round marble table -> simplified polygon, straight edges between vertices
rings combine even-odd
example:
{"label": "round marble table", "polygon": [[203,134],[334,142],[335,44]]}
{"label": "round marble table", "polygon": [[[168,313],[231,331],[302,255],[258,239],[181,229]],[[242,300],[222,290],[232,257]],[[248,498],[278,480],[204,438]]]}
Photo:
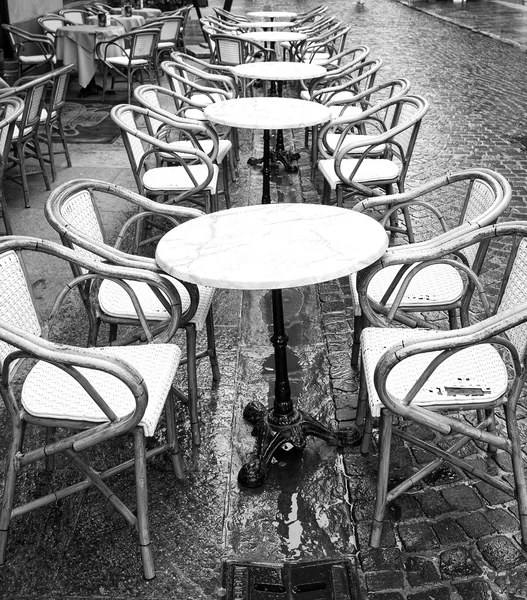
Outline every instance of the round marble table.
{"label": "round marble table", "polygon": [[267,80],[284,81],[289,81],[308,80],[324,76],[328,71],[322,66],[305,63],[277,61],[267,61],[265,62],[256,62],[240,64],[232,68],[232,71],[236,76],[251,79],[255,78]]}
{"label": "round marble table", "polygon": [[265,19],[267,18],[272,19],[281,18],[285,18],[289,19],[297,17],[297,13],[288,11],[267,11],[252,11],[247,13],[247,16],[256,18],[260,19]]}
{"label": "round marble table", "polygon": [[[263,183],[262,204],[270,204],[270,167],[271,159],[287,161],[287,157],[281,156],[282,149],[278,147],[271,158],[270,141],[270,129],[278,130],[309,127],[327,122],[331,117],[331,110],[322,104],[298,99],[275,97],[255,97],[251,98],[239,98],[211,104],[204,109],[204,116],[212,122],[233,127],[264,130]],[[266,63],[257,63],[261,65]]]}
{"label": "round marble table", "polygon": [[333,445],[346,445],[358,441],[354,431],[334,432],[294,405],[289,384],[286,353],[288,339],[285,330],[281,289],[319,283],[348,275],[369,265],[383,254],[388,244],[387,232],[378,222],[363,214],[332,206],[292,203],[251,206],[219,211],[187,222],[165,234],[157,246],[156,259],[159,266],[170,275],[188,282],[215,287],[244,290],[272,289],[273,325],[274,331],[271,339],[274,349],[276,380],[274,406],[270,410],[261,402],[251,402],[245,408],[244,417],[255,426],[253,432],[258,438],[258,458],[245,464],[238,474],[239,483],[250,488],[264,484],[274,453],[286,443],[303,449],[308,434],[320,438]]}
{"label": "round marble table", "polygon": [[239,38],[249,41],[254,41],[260,43],[269,43],[273,44],[279,42],[290,42],[292,43],[304,41],[308,37],[304,33],[288,31],[251,31],[239,34]]}
{"label": "round marble table", "polygon": [[247,22],[239,22],[235,25],[241,29],[278,29],[292,27],[294,24],[294,22],[288,21],[249,21]]}

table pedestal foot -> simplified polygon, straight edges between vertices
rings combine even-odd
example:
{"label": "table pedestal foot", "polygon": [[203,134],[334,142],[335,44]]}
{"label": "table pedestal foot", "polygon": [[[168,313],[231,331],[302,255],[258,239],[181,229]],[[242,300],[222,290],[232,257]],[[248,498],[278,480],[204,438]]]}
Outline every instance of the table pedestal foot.
{"label": "table pedestal foot", "polygon": [[[286,151],[276,151],[270,150],[270,162],[275,164],[279,162],[282,164],[287,172],[294,173],[298,172],[298,165],[292,163],[295,161],[299,161],[300,154],[296,152]],[[250,157],[247,162],[250,166],[257,166],[264,163],[264,158]]]}
{"label": "table pedestal foot", "polygon": [[290,414],[277,416],[273,409],[269,410],[260,402],[251,402],[245,407],[243,416],[250,423],[254,425],[253,434],[257,439],[257,457],[243,465],[238,474],[238,482],[245,487],[255,488],[264,484],[268,474],[274,454],[287,443],[291,444],[294,448],[302,450],[305,446],[307,436],[311,435],[323,440],[332,446],[350,446],[357,445],[360,441],[359,431],[352,429],[339,432],[330,430],[310,415],[295,408]]}

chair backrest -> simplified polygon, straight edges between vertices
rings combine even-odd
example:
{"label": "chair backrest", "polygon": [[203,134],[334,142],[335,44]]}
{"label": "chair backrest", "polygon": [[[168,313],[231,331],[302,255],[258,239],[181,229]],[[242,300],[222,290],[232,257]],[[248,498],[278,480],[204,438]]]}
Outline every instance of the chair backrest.
{"label": "chair backrest", "polygon": [[16,121],[21,115],[24,109],[24,104],[21,98],[13,96],[0,99],[0,178],[2,177],[4,169],[6,165],[12,136]]}
{"label": "chair backrest", "polygon": [[71,73],[74,69],[74,65],[71,64],[53,72],[51,92],[47,101],[48,120],[52,121],[59,116],[66,102],[66,97]]}
{"label": "chair backrest", "polygon": [[150,60],[154,55],[157,45],[160,33],[159,29],[155,28],[150,29],[142,29],[131,32],[128,34],[130,42],[129,57],[130,60]]}
{"label": "chair backrest", "polygon": [[64,17],[68,20],[77,25],[83,25],[88,23],[88,19],[91,15],[88,11],[80,9],[63,9],[59,11],[59,15]]}
{"label": "chair backrest", "polygon": [[217,7],[214,7],[213,9],[218,18],[228,23],[245,22],[249,21],[248,17],[244,15],[236,14]]}
{"label": "chair backrest", "polygon": [[161,25],[160,31],[159,42],[172,42],[177,43],[181,33],[184,17],[182,16],[173,16],[165,18],[161,21],[155,21],[148,24],[151,26]]}
{"label": "chair backrest", "polygon": [[64,26],[71,25],[73,22],[60,15],[56,14],[50,14],[48,15],[44,15],[38,18],[37,20],[44,33],[49,37],[51,41],[55,41],[56,33],[57,29]]}
{"label": "chair backrest", "polygon": [[221,65],[226,65],[235,66],[247,62],[251,57],[250,53],[251,45],[242,39],[234,35],[224,34],[215,34],[211,36],[214,45],[216,62]]}
{"label": "chair backrest", "polygon": [[[32,290],[28,285],[25,267],[19,253],[12,250],[8,250],[0,253],[0,319],[32,335],[41,336],[43,331],[41,322],[37,311],[35,299]],[[0,341],[0,365],[15,348],[3,341]]]}
{"label": "chair backrest", "polygon": [[180,65],[172,61],[163,61],[161,64],[161,69],[165,74],[171,89],[180,96],[187,96],[190,91],[189,85],[190,81],[186,77],[182,77],[179,73],[180,69]]}
{"label": "chair backrest", "polygon": [[40,122],[42,109],[44,104],[47,89],[53,77],[53,73],[27,83],[19,87],[15,88],[17,94],[24,98],[24,110],[17,124],[19,131],[19,135],[24,136],[31,134],[31,132],[38,128]]}

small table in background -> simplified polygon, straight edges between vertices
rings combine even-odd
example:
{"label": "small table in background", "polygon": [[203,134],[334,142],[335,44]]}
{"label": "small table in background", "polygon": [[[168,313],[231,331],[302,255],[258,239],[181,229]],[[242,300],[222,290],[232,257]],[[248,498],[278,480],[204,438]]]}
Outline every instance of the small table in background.
{"label": "small table in background", "polygon": [[247,16],[256,18],[260,19],[264,19],[269,18],[269,19],[284,18],[289,19],[298,17],[296,12],[282,11],[267,11],[252,11],[247,13]]}
{"label": "small table in background", "polygon": [[249,21],[247,22],[240,22],[236,23],[236,26],[241,29],[283,29],[291,27],[295,24],[289,21]]}
{"label": "small table in background", "polygon": [[[131,17],[127,17],[118,15],[111,15],[111,20],[115,22],[118,26],[122,26],[125,30],[125,32],[128,32],[135,28],[143,26],[146,23],[145,18],[139,15],[132,15]],[[98,16],[93,16],[88,18],[88,24],[93,25],[97,25],[98,21]]]}
{"label": "small table in background", "polygon": [[78,72],[78,80],[82,88],[86,89],[93,84],[93,79],[97,69],[97,61],[94,52],[95,47],[98,42],[112,39],[125,33],[124,27],[120,26],[101,27],[90,25],[74,25],[70,26],[59,27],[56,32],[56,50],[57,58],[65,64],[75,64]]}
{"label": "small table in background", "polygon": [[357,441],[357,431],[351,430],[338,432],[330,430],[313,417],[296,407],[291,396],[286,355],[288,339],[285,330],[282,296],[282,289],[319,283],[345,276],[364,268],[380,257],[388,245],[386,231],[378,222],[363,214],[337,207],[313,204],[292,203],[251,206],[220,211],[189,221],[165,234],[157,246],[156,261],[168,274],[188,282],[220,288],[243,290],[272,290],[273,330],[272,342],[275,360],[275,396],[272,408],[258,401],[249,403],[244,409],[244,416],[254,427],[253,433],[257,438],[257,458],[246,463],[239,472],[238,479],[243,486],[256,487],[264,484],[274,453],[288,442],[297,448],[304,448],[308,434],[320,438],[332,445],[349,445]]}
{"label": "small table in background", "polygon": [[[237,128],[260,129],[264,131],[263,179],[263,187],[262,204],[270,204],[270,165],[271,161],[270,138],[270,129],[278,130],[309,127],[327,122],[331,117],[331,110],[323,104],[298,99],[275,97],[255,97],[253,98],[239,98],[211,104],[204,109],[204,116],[212,122]],[[286,166],[288,159],[282,147],[272,153],[273,160],[280,160]],[[289,166],[290,171],[295,172],[299,167]]]}

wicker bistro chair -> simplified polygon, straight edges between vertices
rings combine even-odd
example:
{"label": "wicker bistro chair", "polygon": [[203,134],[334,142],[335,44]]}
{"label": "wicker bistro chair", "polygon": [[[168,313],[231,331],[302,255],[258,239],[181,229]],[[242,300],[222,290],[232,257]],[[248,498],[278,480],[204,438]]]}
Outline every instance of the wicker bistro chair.
{"label": "wicker bistro chair", "polygon": [[13,50],[14,57],[17,62],[18,68],[18,73],[17,78],[28,75],[36,69],[45,68],[53,69],[56,63],[55,47],[53,42],[49,39],[47,35],[34,34],[18,28],[12,25],[2,24],[3,28],[6,32]]}
{"label": "wicker bistro chair", "polygon": [[342,23],[337,23],[319,35],[312,35],[302,42],[295,44],[291,44],[290,52],[293,60],[297,62],[302,62],[310,64],[319,64],[323,62],[331,61],[335,56],[343,51],[348,33],[351,29],[351,26],[347,26]]}
{"label": "wicker bistro chair", "polygon": [[[333,189],[336,193],[337,206],[343,206],[344,195],[368,197],[377,195],[393,193],[395,188],[403,193],[406,174],[408,170],[421,122],[430,107],[428,103],[423,97],[407,95],[390,101],[379,108],[382,117],[375,118],[375,108],[356,119],[337,118],[331,122],[332,128],[341,127],[340,142],[335,146],[333,157],[321,159],[318,163],[318,169],[324,177],[324,184],[322,202],[328,205]],[[318,137],[318,151],[324,156],[326,149],[324,142],[327,130],[322,128]],[[390,128],[383,122],[385,111],[390,111],[393,107],[393,116]],[[359,132],[350,142],[348,136],[352,127]]]}
{"label": "wicker bistro chair", "polygon": [[181,39],[184,16],[171,16],[147,23],[143,28],[150,28],[155,27],[159,28],[160,32],[155,55],[155,65],[157,70],[163,58],[172,52],[178,50],[182,45]]}
{"label": "wicker bistro chair", "polygon": [[54,43],[56,39],[56,32],[58,28],[65,26],[74,24],[72,21],[58,14],[49,13],[38,17],[37,21],[45,35]]}
{"label": "wicker bistro chair", "polygon": [[[80,252],[96,262],[104,261],[124,267],[135,267],[159,274],[168,279],[177,291],[181,300],[183,314],[178,323],[178,328],[184,328],[186,333],[186,358],[188,382],[188,397],[178,391],[178,395],[189,404],[192,438],[195,446],[201,443],[198,409],[198,390],[196,370],[197,360],[209,356],[214,382],[221,378],[216,354],[212,305],[214,292],[213,288],[184,283],[166,275],[156,264],[154,259],[146,255],[141,249],[147,246],[153,254],[158,238],[157,234],[186,220],[200,216],[201,212],[195,209],[159,204],[114,184],[99,181],[82,179],[64,184],[51,193],[45,207],[46,217],[65,245]],[[104,282],[98,290],[98,306],[94,307],[96,318],[90,334],[90,344],[96,344],[100,323],[109,323],[111,340],[116,340],[118,326],[131,325],[137,327],[141,325],[137,309],[120,287],[112,282]],[[142,309],[144,317],[153,329],[171,316],[161,302],[145,284],[131,282],[131,286]],[[127,220],[117,236],[114,246],[110,245],[108,234],[98,207],[117,200],[129,208],[141,210]],[[206,350],[197,351],[197,333],[205,329],[207,337]],[[148,225],[151,236],[137,245],[137,233],[144,230],[144,225]],[[74,276],[80,276],[81,272],[78,267],[73,266]],[[90,297],[85,293],[84,301],[91,306]],[[125,242],[129,236],[133,242],[127,246]]]}
{"label": "wicker bistro chair", "polygon": [[203,120],[192,120],[183,116],[175,114],[163,108],[162,105],[172,104],[173,107],[178,105],[179,99],[175,93],[160,86],[146,84],[134,89],[134,96],[140,105],[160,115],[159,120],[151,116],[146,123],[153,128],[149,133],[170,143],[189,145],[206,153],[215,164],[222,167],[223,183],[223,194],[225,198],[226,208],[230,208],[229,171],[234,182],[235,178],[235,170],[233,144],[229,139],[221,139],[215,129],[207,122]]}
{"label": "wicker bistro chair", "polygon": [[88,24],[88,18],[93,14],[86,10],[80,9],[75,9],[64,9],[60,10],[58,14],[62,16],[71,22],[77,25],[84,25]]}
{"label": "wicker bistro chair", "polygon": [[[11,148],[6,166],[6,177],[22,185],[24,199],[26,208],[30,206],[30,197],[28,181],[28,175],[41,174],[43,178],[46,189],[50,189],[49,178],[46,171],[44,158],[40,147],[39,130],[42,120],[45,96],[49,85],[55,76],[53,71],[39,78],[32,78],[25,83],[5,91],[4,95],[0,95],[0,98],[12,95],[22,98],[24,102],[24,109],[16,124],[12,137]],[[31,172],[27,170],[26,161],[29,157],[37,160],[40,168]],[[12,168],[17,168],[18,173],[14,175],[9,174]]]}
{"label": "wicker bistro chair", "polygon": [[[139,193],[153,199],[164,197],[167,202],[174,204],[185,202],[196,204],[207,213],[217,211],[217,190],[218,168],[206,154],[200,150],[191,148],[187,145],[170,144],[141,130],[136,121],[161,120],[159,114],[138,106],[126,105],[116,105],[111,112],[111,118],[119,127],[128,155]],[[153,131],[151,123],[146,129]]]}
{"label": "wicker bistro chair", "polygon": [[115,77],[121,77],[127,82],[128,102],[131,102],[133,82],[136,75],[140,75],[143,84],[143,74],[147,73],[151,82],[157,81],[155,70],[155,58],[160,32],[156,27],[145,29],[138,29],[112,39],[98,42],[95,47],[95,54],[103,65],[103,83],[102,102],[104,102],[107,77],[109,73],[112,80],[112,90],[115,84]]}
{"label": "wicker bistro chair", "polygon": [[273,48],[266,48],[256,42],[243,39],[235,35],[224,33],[218,33],[209,36],[213,47],[213,53],[211,53],[211,62],[215,64],[227,66],[233,66],[258,60],[268,61],[272,60],[276,60],[276,54]]}
{"label": "wicker bistro chair", "polygon": [[[44,160],[50,164],[53,182],[56,180],[56,175],[55,154],[64,154],[68,167],[72,166],[71,159],[62,122],[62,114],[66,101],[66,97],[70,76],[74,68],[72,63],[54,71],[51,83],[51,90],[48,98],[45,102],[41,115],[41,126],[44,130],[43,135],[47,148],[47,154],[44,152]],[[60,139],[62,150],[57,150],[53,140],[53,135],[57,135]]]}
{"label": "wicker bistro chair", "polygon": [[[439,235],[444,242],[461,234],[495,223],[510,205],[512,193],[510,183],[499,173],[483,169],[470,169],[435,178],[406,193],[364,199],[351,209],[369,214],[381,222],[390,234],[406,234],[408,242],[420,247],[431,241],[435,243]],[[397,295],[402,288],[400,278],[404,276],[404,269],[394,266],[380,270],[371,281],[368,290],[370,301],[382,314],[387,315],[397,300],[398,314],[406,315],[406,323],[418,313],[447,311],[450,329],[467,324],[466,303],[467,294],[462,277],[456,268],[448,264],[438,264],[419,271],[404,290],[400,299]],[[351,364],[357,365],[360,353],[360,336],[366,324],[360,305],[357,289],[357,274],[352,274],[350,280],[354,311],[353,342]],[[463,251],[463,258],[467,265],[477,272],[479,267],[474,264],[476,248],[472,247]],[[404,228],[393,227],[392,217],[396,212],[403,214],[406,224]],[[409,247],[399,238],[396,245],[392,246],[393,252],[409,253]],[[448,220],[444,215],[452,215],[454,206],[456,215]],[[362,409],[357,419],[361,425],[363,413]],[[420,316],[414,323],[424,324]]]}
{"label": "wicker bistro chair", "polygon": [[[430,244],[407,255],[388,252],[376,265],[363,271],[358,283],[362,306],[372,324],[382,326],[365,328],[362,335],[362,359],[371,415],[380,418],[380,444],[376,499],[370,543],[373,547],[379,546],[386,505],[444,463],[451,465],[515,498],[518,504],[522,546],[527,549],[527,504],[524,460],[517,419],[518,401],[524,387],[526,368],[527,289],[524,285],[527,261],[527,222],[510,222],[489,226],[453,238],[447,243]],[[413,265],[416,260],[419,265],[407,273],[409,278],[428,264],[450,263],[458,265],[472,279],[474,288],[479,288],[485,318],[478,321],[475,314],[471,323],[460,329],[449,331],[413,330],[387,327],[370,308],[366,291],[368,283],[379,269],[394,265]],[[482,245],[494,239],[510,251],[504,262],[504,269],[493,304],[485,294],[487,289],[478,277],[458,261],[448,261],[448,254],[456,253],[474,243]],[[436,459],[427,464],[420,463],[409,478],[388,491],[392,435]],[[475,462],[457,454],[471,441],[486,446],[491,455],[501,452],[509,454],[512,460],[512,472],[505,478],[492,477],[488,470],[477,468]]]}
{"label": "wicker bistro chair", "polygon": [[218,7],[212,7],[217,17],[227,23],[236,23],[243,22],[245,23],[249,21],[248,17],[240,14],[236,14]]}
{"label": "wicker bistro chair", "polygon": [[[0,514],[0,565],[5,563],[8,533],[15,517],[92,486],[100,491],[137,531],[145,579],[152,579],[155,573],[148,517],[146,460],[163,452],[171,454],[176,475],[183,478],[183,466],[177,443],[171,387],[181,357],[178,345],[166,343],[176,331],[181,311],[178,294],[169,281],[155,273],[136,268],[128,269],[92,261],[58,244],[36,238],[6,237],[0,241],[0,361],[2,369],[0,392],[10,423],[11,434]],[[171,316],[155,338],[145,322],[144,336],[155,343],[122,347],[113,346],[88,349],[48,341],[47,336],[55,318],[60,316],[60,308],[73,289],[101,279],[116,282],[135,300],[132,290],[123,280],[145,282],[165,298],[165,305]],[[48,320],[39,314],[21,256],[25,252],[45,253],[77,265],[88,273],[70,284],[59,295]],[[78,482],[25,503],[15,505],[16,482],[23,469],[43,459],[47,468],[54,466],[54,457],[63,454],[83,476]],[[111,468],[91,467],[85,452],[103,442],[110,441],[126,433],[132,433],[135,454],[123,464],[111,464],[117,447],[105,446],[105,464]],[[107,478],[131,467],[135,469],[137,505],[134,513],[108,487]],[[167,416],[167,441],[146,451],[144,438],[154,435],[164,408]],[[24,437],[27,425],[46,430],[45,440],[26,448]],[[53,436],[56,428],[64,432],[60,437]],[[25,378],[21,387],[18,381],[21,375]],[[18,369],[27,364],[27,373]]]}
{"label": "wicker bistro chair", "polygon": [[10,236],[13,232],[9,216],[3,188],[3,176],[5,167],[7,163],[12,137],[16,121],[21,115],[24,109],[24,105],[22,99],[13,96],[4,99],[0,99],[0,209],[4,224],[6,234]]}

